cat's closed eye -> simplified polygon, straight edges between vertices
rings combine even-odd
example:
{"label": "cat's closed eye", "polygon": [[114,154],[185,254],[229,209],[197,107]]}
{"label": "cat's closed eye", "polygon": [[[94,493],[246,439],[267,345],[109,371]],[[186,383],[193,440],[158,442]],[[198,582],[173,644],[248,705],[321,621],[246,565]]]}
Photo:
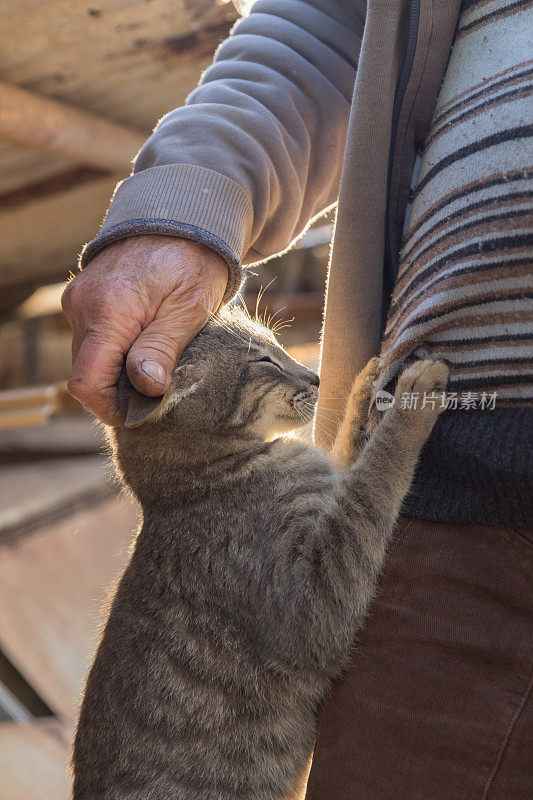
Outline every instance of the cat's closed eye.
{"label": "cat's closed eye", "polygon": [[260,357],[256,359],[254,359],[254,363],[269,363],[273,365],[277,368],[281,370],[281,368],[273,359],[266,355]]}

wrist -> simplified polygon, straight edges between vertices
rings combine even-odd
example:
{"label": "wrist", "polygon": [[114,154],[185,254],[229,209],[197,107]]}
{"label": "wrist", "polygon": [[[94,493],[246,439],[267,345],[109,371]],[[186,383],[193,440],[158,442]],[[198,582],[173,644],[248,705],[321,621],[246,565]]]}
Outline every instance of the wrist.
{"label": "wrist", "polygon": [[234,264],[229,265],[227,259],[216,250],[200,241],[179,236],[156,233],[132,234],[119,240],[111,241],[93,254],[84,251],[80,260],[82,270],[99,268],[105,270],[112,270],[119,265],[121,274],[125,269],[129,272],[127,265],[135,269],[146,267],[162,280],[161,266],[169,277],[177,271],[182,275],[186,272],[190,279],[209,286],[216,297],[216,310],[235,295],[241,283],[241,268]]}

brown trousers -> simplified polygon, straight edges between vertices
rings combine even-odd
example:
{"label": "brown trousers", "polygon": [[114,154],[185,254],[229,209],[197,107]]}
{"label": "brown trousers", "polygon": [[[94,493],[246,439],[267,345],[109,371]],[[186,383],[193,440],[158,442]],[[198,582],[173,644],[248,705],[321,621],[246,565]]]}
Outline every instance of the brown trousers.
{"label": "brown trousers", "polygon": [[399,525],[377,596],[350,667],[323,706],[306,800],[533,800],[533,700],[531,694],[533,663],[533,533],[506,528],[470,526],[403,519]]}

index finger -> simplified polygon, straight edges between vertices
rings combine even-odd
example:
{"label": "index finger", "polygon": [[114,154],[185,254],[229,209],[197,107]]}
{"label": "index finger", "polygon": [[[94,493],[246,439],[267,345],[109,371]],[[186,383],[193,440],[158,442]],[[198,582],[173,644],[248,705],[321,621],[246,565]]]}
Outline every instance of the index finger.
{"label": "index finger", "polygon": [[111,339],[106,339],[92,333],[87,333],[79,346],[78,352],[74,362],[68,385],[69,392],[100,420],[109,425],[116,426],[121,425],[123,421],[117,405],[117,389],[116,384],[122,368],[125,352],[121,345]]}

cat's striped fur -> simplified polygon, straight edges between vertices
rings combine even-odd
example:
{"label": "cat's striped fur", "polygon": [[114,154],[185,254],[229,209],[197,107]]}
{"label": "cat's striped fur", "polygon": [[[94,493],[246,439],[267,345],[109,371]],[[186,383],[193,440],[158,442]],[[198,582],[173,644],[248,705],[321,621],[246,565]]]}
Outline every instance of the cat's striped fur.
{"label": "cat's striped fur", "polygon": [[[404,411],[398,406],[388,411],[366,445],[361,436],[370,400],[370,379],[378,368],[375,359],[357,380],[331,457],[295,438],[271,436],[300,424],[300,415],[316,399],[318,378],[283,351],[268,331],[235,311],[212,321],[185,351],[163,404],[143,423],[142,399],[129,391],[129,420],[135,427],[115,430],[111,436],[119,471],[142,505],[143,521],[129,565],[119,584],[86,689],[74,749],[74,799],[81,800],[277,800],[294,797],[313,746],[317,710],[330,681],[345,660],[372,597],[389,538],[412,477],[418,455],[438,415],[438,410]],[[397,393],[444,388],[448,372],[444,363],[418,362],[400,377]]]}

